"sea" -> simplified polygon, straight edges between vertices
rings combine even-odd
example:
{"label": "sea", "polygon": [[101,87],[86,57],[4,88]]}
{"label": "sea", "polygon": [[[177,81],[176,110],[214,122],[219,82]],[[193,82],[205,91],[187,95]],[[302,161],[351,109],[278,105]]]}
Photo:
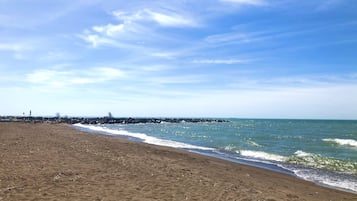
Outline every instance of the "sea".
{"label": "sea", "polygon": [[80,129],[101,134],[118,136],[145,143],[175,148],[219,158],[230,161],[262,168],[287,174],[325,186],[351,192],[357,193],[357,121],[349,120],[306,120],[252,119],[224,119],[228,122],[211,122],[191,123],[187,122],[173,123],[121,124],[101,124],[93,125],[75,124],[74,126]]}

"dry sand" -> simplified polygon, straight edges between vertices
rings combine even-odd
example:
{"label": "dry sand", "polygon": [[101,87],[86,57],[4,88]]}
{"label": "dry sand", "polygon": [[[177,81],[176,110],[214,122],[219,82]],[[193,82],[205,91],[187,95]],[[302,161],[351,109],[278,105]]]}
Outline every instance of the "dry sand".
{"label": "dry sand", "polygon": [[149,145],[114,137],[82,132],[75,129],[69,125],[51,124],[0,123],[0,200],[106,200],[249,200],[323,200],[357,200],[357,194],[349,193],[323,187],[286,175],[257,168],[242,165],[179,150]]}

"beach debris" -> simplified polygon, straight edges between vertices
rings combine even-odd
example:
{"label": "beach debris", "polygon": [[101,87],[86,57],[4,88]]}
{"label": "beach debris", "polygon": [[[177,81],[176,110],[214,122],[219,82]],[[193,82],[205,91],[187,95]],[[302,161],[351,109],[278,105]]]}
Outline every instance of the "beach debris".
{"label": "beach debris", "polygon": [[62,173],[59,173],[53,177],[54,182],[55,181],[59,181],[61,179]]}

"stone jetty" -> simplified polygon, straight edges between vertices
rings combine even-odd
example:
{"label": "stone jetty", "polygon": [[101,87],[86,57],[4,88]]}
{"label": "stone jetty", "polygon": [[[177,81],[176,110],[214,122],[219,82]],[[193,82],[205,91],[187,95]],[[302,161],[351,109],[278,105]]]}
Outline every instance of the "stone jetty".
{"label": "stone jetty", "polygon": [[61,123],[74,124],[78,123],[85,124],[127,124],[150,123],[180,123],[187,122],[191,123],[210,122],[227,122],[227,120],[220,119],[202,118],[139,118],[123,117],[119,118],[109,117],[46,117],[12,116],[0,116],[0,122],[18,122],[41,123]]}

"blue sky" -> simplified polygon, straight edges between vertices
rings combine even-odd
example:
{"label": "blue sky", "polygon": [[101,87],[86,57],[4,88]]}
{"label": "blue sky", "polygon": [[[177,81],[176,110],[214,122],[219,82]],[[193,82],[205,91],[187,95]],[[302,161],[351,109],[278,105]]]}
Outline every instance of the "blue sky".
{"label": "blue sky", "polygon": [[21,115],[32,110],[33,115],[55,115],[58,111],[61,115],[78,116],[103,116],[111,112],[113,116],[196,117],[286,118],[357,119],[357,3],[353,0],[311,0],[307,1],[289,0],[174,0],[170,1],[68,0],[0,0],[0,95],[1,115]]}

